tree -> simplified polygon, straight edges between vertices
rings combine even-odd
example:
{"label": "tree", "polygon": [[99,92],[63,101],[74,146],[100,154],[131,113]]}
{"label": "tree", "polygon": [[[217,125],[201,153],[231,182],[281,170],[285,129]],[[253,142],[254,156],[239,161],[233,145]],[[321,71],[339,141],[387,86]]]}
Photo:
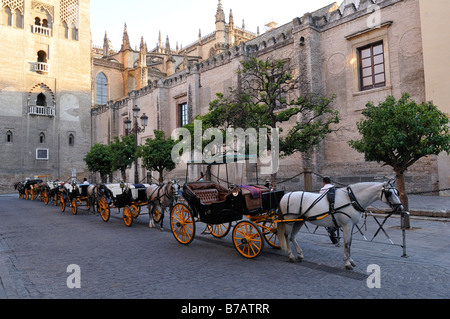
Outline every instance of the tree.
{"label": "tree", "polygon": [[112,158],[111,149],[109,146],[102,144],[98,143],[93,146],[84,159],[88,167],[91,172],[99,172],[101,177],[102,183],[105,183],[105,175],[112,174]]}
{"label": "tree", "polygon": [[154,130],[155,137],[147,139],[145,144],[140,147],[139,152],[140,157],[142,157],[143,165],[145,168],[151,171],[157,171],[159,174],[159,183],[162,183],[164,179],[163,175],[165,171],[171,171],[175,169],[176,165],[173,161],[171,155],[172,150],[176,143],[170,136],[167,140],[164,133],[164,131]]}
{"label": "tree", "polygon": [[[200,118],[208,122],[209,127],[253,129],[267,128],[267,142],[269,146],[272,139],[270,135],[271,129],[280,128],[279,150],[281,156],[288,156],[298,152],[309,152],[323,140],[325,136],[333,131],[333,124],[339,123],[339,113],[331,107],[336,96],[326,97],[312,94],[308,92],[301,92],[301,86],[305,86],[300,79],[294,77],[289,60],[270,59],[260,60],[253,56],[241,62],[242,69],[238,72],[240,76],[240,84],[237,89],[230,88],[230,97],[226,97],[222,94],[217,94],[218,98],[210,103],[210,113]],[[283,133],[282,125],[288,122],[293,123],[287,132]],[[276,174],[272,174],[272,182],[274,182]]]}
{"label": "tree", "polygon": [[[243,69],[239,72],[243,75],[241,99],[245,107],[249,127],[258,128],[262,127],[271,128],[279,128],[282,124],[290,121],[295,117],[295,123],[287,133],[282,135],[280,139],[280,155],[287,156],[299,152],[307,152],[320,143],[326,135],[333,131],[332,125],[339,123],[339,113],[331,107],[336,96],[328,97],[313,94],[309,92],[302,92],[301,88],[305,86],[305,83],[300,83],[300,79],[294,77],[292,68],[289,60],[271,59],[262,60],[252,57],[241,62]],[[289,96],[293,98],[288,100]]]}
{"label": "tree", "polygon": [[115,137],[113,141],[110,145],[111,150],[112,154],[112,170],[114,171],[121,170],[122,180],[126,182],[126,169],[132,165],[135,160],[136,156],[135,135],[128,135],[130,136]]}
{"label": "tree", "polygon": [[437,155],[444,151],[450,153],[449,117],[431,103],[423,103],[419,105],[411,99],[409,94],[405,93],[398,101],[393,96],[389,96],[377,106],[369,102],[362,114],[366,118],[357,123],[357,128],[362,136],[361,140],[352,140],[348,143],[359,152],[364,154],[366,161],[375,161],[392,167],[395,172],[401,200],[405,209],[409,209],[408,198],[405,189],[404,174],[408,168],[422,158],[431,155]]}

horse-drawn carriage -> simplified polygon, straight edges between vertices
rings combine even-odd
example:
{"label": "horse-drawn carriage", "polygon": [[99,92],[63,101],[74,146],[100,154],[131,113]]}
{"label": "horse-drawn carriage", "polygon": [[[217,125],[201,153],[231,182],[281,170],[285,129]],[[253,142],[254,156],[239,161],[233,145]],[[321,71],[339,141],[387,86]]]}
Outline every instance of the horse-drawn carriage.
{"label": "horse-drawn carriage", "polygon": [[[243,256],[247,258],[255,258],[261,253],[263,246],[263,239],[273,247],[279,247],[275,222],[278,205],[284,194],[284,190],[272,190],[269,185],[242,185],[238,186],[229,184],[227,175],[228,188],[222,186],[218,183],[210,181],[206,182],[188,182],[184,185],[180,195],[185,201],[176,203],[171,210],[170,221],[172,233],[178,242],[184,245],[190,244],[195,236],[197,222],[202,222],[207,224],[213,236],[219,238],[226,236],[230,232],[232,222],[236,222],[233,228],[232,234],[234,247]],[[218,165],[236,161],[249,157],[229,156],[224,155],[208,162],[190,162],[189,165]]]}
{"label": "horse-drawn carriage", "polygon": [[22,199],[26,199],[26,200],[30,199],[33,200],[38,197],[39,193],[38,188],[39,190],[39,185],[44,182],[40,179],[30,179],[23,182],[19,182],[15,184],[15,189],[17,189],[19,193],[19,197]]}
{"label": "horse-drawn carriage", "polygon": [[99,195],[98,206],[98,210],[103,221],[106,222],[110,219],[110,208],[118,208],[120,214],[120,209],[123,208],[123,219],[126,226],[131,227],[133,222],[133,219],[138,217],[141,212],[141,207],[145,206],[149,204],[146,193],[147,188],[151,185],[145,184],[116,183],[118,184],[111,184],[101,185],[98,191]]}
{"label": "horse-drawn carriage", "polygon": [[83,206],[87,207],[89,210],[89,206],[88,189],[89,185],[74,183],[65,183],[59,187],[59,202],[61,211],[64,212],[67,205],[65,204],[70,203],[71,210],[74,215],[78,214],[78,207]]}

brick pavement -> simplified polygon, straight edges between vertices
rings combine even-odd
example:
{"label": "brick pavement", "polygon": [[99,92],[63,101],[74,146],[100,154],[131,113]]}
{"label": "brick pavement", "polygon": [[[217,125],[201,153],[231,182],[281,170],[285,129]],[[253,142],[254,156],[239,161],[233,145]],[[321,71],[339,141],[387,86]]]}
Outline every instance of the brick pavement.
{"label": "brick pavement", "polygon": [[[45,206],[41,203],[21,200],[3,195],[0,199],[0,298],[21,299],[52,298],[75,299],[112,298],[116,299],[153,298],[239,299],[356,298],[448,298],[450,290],[450,252],[448,240],[450,234],[447,222],[426,219],[412,220],[413,230],[407,231],[407,251],[409,258],[401,258],[401,247],[391,245],[382,233],[375,239],[382,244],[366,243],[357,233],[352,248],[352,255],[357,264],[355,271],[349,273],[343,269],[342,248],[333,247],[326,236],[301,233],[299,241],[305,253],[305,263],[291,263],[278,251],[265,246],[263,253],[255,260],[247,260],[238,255],[231,244],[231,234],[220,240],[201,235],[202,225],[198,225],[197,234],[192,244],[186,247],[178,244],[169,230],[162,231],[147,228],[148,216],[139,217],[132,228],[125,227],[119,215],[112,215],[110,222],[104,223],[97,215],[89,215],[81,209],[79,215],[74,216],[69,212],[61,213],[57,207]],[[66,267],[71,264],[78,264],[81,269],[81,289],[69,289],[65,283],[69,275]],[[366,282],[369,274],[366,267],[371,264],[378,264],[381,269],[381,289],[368,289]],[[401,233],[398,229],[399,219],[395,217],[389,220],[385,228],[395,243],[401,242]],[[374,231],[375,223],[369,217],[367,228],[362,228],[369,238]]]}

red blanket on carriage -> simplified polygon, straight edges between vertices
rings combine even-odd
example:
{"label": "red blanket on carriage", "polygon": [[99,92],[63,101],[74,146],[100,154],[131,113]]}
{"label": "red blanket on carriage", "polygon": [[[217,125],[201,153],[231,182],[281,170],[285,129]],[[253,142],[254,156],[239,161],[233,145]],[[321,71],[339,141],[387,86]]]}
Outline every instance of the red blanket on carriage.
{"label": "red blanket on carriage", "polygon": [[261,190],[258,188],[253,186],[245,185],[241,185],[237,187],[239,187],[244,188],[250,191],[251,195],[253,199],[260,198],[261,196]]}

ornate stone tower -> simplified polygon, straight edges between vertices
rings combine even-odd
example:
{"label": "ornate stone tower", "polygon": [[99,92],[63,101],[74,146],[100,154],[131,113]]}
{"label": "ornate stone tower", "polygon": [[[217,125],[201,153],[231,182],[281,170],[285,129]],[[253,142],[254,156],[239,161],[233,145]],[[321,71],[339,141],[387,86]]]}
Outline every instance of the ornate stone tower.
{"label": "ornate stone tower", "polygon": [[223,51],[227,48],[227,42],[226,25],[225,16],[222,5],[221,0],[219,0],[216,16],[216,42],[214,46],[215,52],[219,53]]}
{"label": "ornate stone tower", "polygon": [[0,155],[0,184],[8,186],[13,182],[37,176],[46,176],[43,178],[67,180],[75,170],[79,178],[88,176],[83,159],[90,147],[90,108],[92,104],[91,75],[90,0],[0,0],[0,36],[2,48],[0,55],[0,141],[0,147],[3,151]]}

